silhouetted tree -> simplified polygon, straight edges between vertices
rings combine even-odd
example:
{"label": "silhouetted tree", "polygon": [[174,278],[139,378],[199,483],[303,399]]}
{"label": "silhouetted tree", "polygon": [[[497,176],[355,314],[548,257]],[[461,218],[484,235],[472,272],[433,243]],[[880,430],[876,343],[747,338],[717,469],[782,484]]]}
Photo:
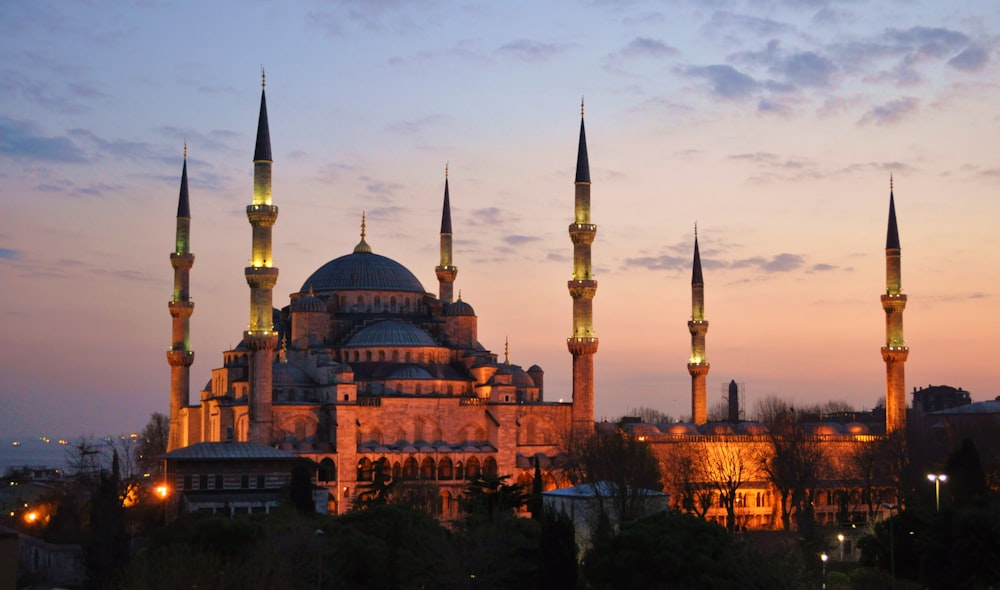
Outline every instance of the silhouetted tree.
{"label": "silhouetted tree", "polygon": [[575,528],[572,521],[566,514],[546,510],[540,517],[541,526],[540,543],[538,555],[539,561],[538,590],[574,590],[577,584],[578,570],[577,554],[578,550],[575,540]]}
{"label": "silhouetted tree", "polygon": [[987,487],[979,455],[975,445],[970,438],[962,439],[960,447],[948,457],[945,471],[948,475],[948,489],[956,507],[963,508],[973,506],[985,506],[987,499]]}
{"label": "silhouetted tree", "polygon": [[391,501],[393,491],[396,482],[392,476],[390,467],[386,461],[379,460],[372,464],[372,479],[370,483],[362,484],[358,486],[359,493],[355,501],[355,506],[362,509],[386,505]]}
{"label": "silhouetted tree", "polygon": [[574,478],[576,483],[609,484],[605,486],[594,485],[592,489],[596,492],[600,510],[605,513],[605,503],[609,504],[620,523],[642,517],[646,512],[650,498],[649,491],[662,491],[662,486],[659,462],[648,443],[626,432],[620,428],[615,428],[611,433],[596,433],[583,441],[577,451]]}
{"label": "silhouetted tree", "polygon": [[292,468],[289,486],[289,496],[292,506],[301,513],[308,514],[315,512],[315,506],[312,495],[313,487],[309,470],[303,463],[298,463]]}
{"label": "silhouetted tree", "polygon": [[98,590],[116,588],[120,569],[127,565],[129,554],[128,537],[125,525],[124,510],[122,504],[122,488],[120,478],[118,454],[113,453],[111,474],[102,471],[91,500],[89,529],[84,547],[84,558],[88,581],[86,587]]}

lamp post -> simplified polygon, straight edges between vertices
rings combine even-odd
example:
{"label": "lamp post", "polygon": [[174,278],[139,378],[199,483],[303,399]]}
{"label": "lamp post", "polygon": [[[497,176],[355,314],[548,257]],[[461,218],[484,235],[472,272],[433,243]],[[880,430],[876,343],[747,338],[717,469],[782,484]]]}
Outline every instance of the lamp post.
{"label": "lamp post", "polygon": [[899,504],[882,503],[882,508],[889,510],[889,521],[890,561],[891,583],[891,587],[895,589],[895,571],[894,548],[894,540],[892,511],[899,509]]}
{"label": "lamp post", "polygon": [[844,544],[845,538],[844,534],[840,533],[836,536],[839,543],[840,555],[840,561],[843,562],[844,560]]}
{"label": "lamp post", "polygon": [[318,584],[317,586],[318,590],[322,590],[323,582],[322,583],[323,563],[322,557],[323,539],[326,533],[321,529],[315,529],[314,534],[318,541],[317,561],[318,579]]}
{"label": "lamp post", "polygon": [[927,475],[928,480],[934,482],[935,486],[936,511],[940,512],[940,484],[943,482],[947,482],[948,477],[947,474],[939,473],[941,474],[936,474],[932,473]]}
{"label": "lamp post", "polygon": [[822,568],[822,589],[825,590],[826,588],[826,564],[828,560],[828,556],[825,552],[821,554]]}

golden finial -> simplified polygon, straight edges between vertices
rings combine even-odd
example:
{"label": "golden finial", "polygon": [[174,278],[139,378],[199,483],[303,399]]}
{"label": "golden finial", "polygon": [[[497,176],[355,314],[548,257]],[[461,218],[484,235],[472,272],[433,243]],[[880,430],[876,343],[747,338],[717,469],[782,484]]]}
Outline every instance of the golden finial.
{"label": "golden finial", "polygon": [[694,234],[697,241],[698,233],[698,228],[697,221],[695,221],[694,226]]}
{"label": "golden finial", "polygon": [[361,226],[361,237],[363,240],[366,236],[366,213],[363,209],[362,221]]}
{"label": "golden finial", "polygon": [[446,162],[445,171],[445,177],[447,180],[449,173],[449,164],[450,163]]}
{"label": "golden finial", "polygon": [[264,68],[262,64],[261,68],[262,82],[262,89],[266,87],[266,73]]}
{"label": "golden finial", "polygon": [[371,247],[367,244],[365,240],[366,234],[366,213],[363,209],[361,227],[361,239],[357,246],[355,247],[354,252],[357,253],[372,253]]}
{"label": "golden finial", "polygon": [[893,174],[894,173],[890,172],[890,192],[893,192]]}
{"label": "golden finial", "polygon": [[505,336],[505,361],[504,361],[506,365],[510,365],[509,352],[509,337]]}
{"label": "golden finial", "polygon": [[186,160],[188,151],[186,139],[184,141],[183,152],[183,156],[184,160]]}
{"label": "golden finial", "polygon": [[584,98],[582,95],[581,100],[581,118],[585,117],[584,116]]}
{"label": "golden finial", "polygon": [[462,293],[460,288],[458,296],[458,301],[461,301],[462,299]]}

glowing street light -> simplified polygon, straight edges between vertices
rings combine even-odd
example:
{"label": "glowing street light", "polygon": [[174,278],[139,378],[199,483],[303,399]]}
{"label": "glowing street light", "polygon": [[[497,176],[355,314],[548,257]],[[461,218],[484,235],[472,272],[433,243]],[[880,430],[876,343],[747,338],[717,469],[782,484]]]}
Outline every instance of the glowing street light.
{"label": "glowing street light", "polygon": [[168,487],[163,484],[155,487],[155,492],[161,500],[166,498],[169,492]]}
{"label": "glowing street light", "polygon": [[822,586],[823,590],[827,589],[826,588],[826,564],[828,560],[828,556],[825,552],[821,554],[822,568]]}
{"label": "glowing street light", "polygon": [[840,561],[843,562],[844,560],[844,544],[845,538],[844,534],[840,533],[836,536],[839,543],[840,549]]}
{"label": "glowing street light", "polygon": [[932,474],[927,475],[928,480],[934,482],[935,486],[936,511],[940,512],[940,483],[947,482],[948,477],[947,474]]}

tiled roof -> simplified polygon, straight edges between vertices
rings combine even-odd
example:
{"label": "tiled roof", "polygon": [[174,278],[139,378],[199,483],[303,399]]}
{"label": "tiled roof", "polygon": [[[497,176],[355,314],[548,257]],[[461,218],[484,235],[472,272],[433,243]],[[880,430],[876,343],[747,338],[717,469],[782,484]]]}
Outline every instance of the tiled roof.
{"label": "tiled roof", "polygon": [[252,442],[201,442],[163,454],[160,458],[172,460],[258,460],[262,459],[283,460],[293,460],[298,458],[294,455],[264,444]]}

